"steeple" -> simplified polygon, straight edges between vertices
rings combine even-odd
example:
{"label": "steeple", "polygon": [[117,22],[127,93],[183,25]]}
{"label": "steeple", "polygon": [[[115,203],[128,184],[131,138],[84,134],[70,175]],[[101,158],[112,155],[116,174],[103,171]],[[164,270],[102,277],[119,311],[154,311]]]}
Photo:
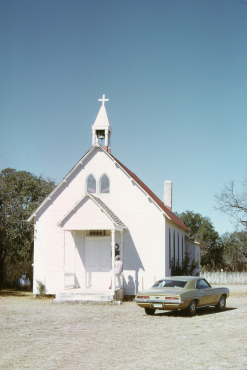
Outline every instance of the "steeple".
{"label": "steeple", "polygon": [[102,99],[97,99],[102,102],[102,106],[101,106],[95,121],[93,125],[92,126],[92,145],[94,145],[99,142],[99,140],[103,139],[105,140],[105,144],[104,146],[107,151],[110,152],[110,141],[112,128],[111,128],[107,114],[105,106],[105,102],[110,100],[105,98],[105,95],[103,95]]}

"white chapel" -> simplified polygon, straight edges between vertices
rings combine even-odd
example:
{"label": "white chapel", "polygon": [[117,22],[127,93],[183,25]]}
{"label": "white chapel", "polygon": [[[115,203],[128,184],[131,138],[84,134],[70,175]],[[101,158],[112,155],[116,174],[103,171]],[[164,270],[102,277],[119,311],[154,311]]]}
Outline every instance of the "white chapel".
{"label": "white chapel", "polygon": [[[185,251],[189,251],[191,259],[200,260],[200,249],[198,244],[190,241],[186,237],[187,226],[172,212],[172,181],[164,181],[164,201],[159,199],[134,173],[113,156],[111,149],[112,139],[112,130],[104,104],[108,101],[104,96],[99,100],[102,104],[92,128],[92,147],[75,165],[30,217],[28,221],[34,223],[34,234],[33,292],[37,295],[37,281],[41,282],[45,285],[47,294],[56,294],[56,301],[71,300],[111,300],[118,295],[132,296],[142,289],[151,287],[158,279],[171,275],[171,267],[172,259],[182,261]],[[115,255],[119,255],[123,265],[123,274],[119,277],[114,274]],[[109,288],[112,280],[112,289]]]}

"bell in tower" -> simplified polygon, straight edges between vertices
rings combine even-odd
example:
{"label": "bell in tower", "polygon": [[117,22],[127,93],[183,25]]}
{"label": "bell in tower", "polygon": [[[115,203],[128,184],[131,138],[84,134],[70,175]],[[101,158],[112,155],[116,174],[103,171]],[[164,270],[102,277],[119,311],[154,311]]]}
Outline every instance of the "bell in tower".
{"label": "bell in tower", "polygon": [[96,130],[96,133],[98,140],[102,140],[105,139],[105,131],[103,130]]}
{"label": "bell in tower", "polygon": [[96,143],[99,143],[99,140],[104,140],[104,147],[109,153],[110,151],[110,145],[111,133],[112,129],[110,125],[105,106],[105,102],[110,100],[105,98],[104,94],[101,100],[100,98],[99,101],[102,101],[102,105],[100,108],[99,112],[95,121],[93,125],[92,126],[92,143],[93,147]]}

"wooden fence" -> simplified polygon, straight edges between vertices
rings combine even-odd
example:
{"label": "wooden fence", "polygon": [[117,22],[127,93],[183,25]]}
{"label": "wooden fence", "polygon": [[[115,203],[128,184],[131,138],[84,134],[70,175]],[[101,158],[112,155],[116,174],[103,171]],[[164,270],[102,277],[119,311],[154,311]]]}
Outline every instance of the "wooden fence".
{"label": "wooden fence", "polygon": [[219,272],[201,272],[201,277],[205,278],[210,284],[247,284],[247,272],[221,272],[217,271]]}

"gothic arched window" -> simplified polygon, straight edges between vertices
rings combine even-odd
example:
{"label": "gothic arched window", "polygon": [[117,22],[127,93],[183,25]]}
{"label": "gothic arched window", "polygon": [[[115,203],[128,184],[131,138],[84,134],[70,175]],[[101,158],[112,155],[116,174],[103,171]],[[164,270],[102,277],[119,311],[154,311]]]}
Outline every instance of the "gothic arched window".
{"label": "gothic arched window", "polygon": [[105,174],[101,177],[100,182],[100,193],[109,193],[110,191],[110,182],[108,176]]}
{"label": "gothic arched window", "polygon": [[175,238],[175,231],[174,229],[173,236],[173,257],[174,259],[173,264],[175,268],[176,259],[175,261],[175,243],[176,245]]}
{"label": "gothic arched window", "polygon": [[172,258],[171,257],[171,240],[170,227],[169,229],[169,242],[168,240],[169,248],[169,268],[171,269]]}
{"label": "gothic arched window", "polygon": [[88,194],[89,193],[96,193],[96,181],[93,175],[90,175],[87,179],[87,183],[86,185],[88,186],[86,186]]}
{"label": "gothic arched window", "polygon": [[184,255],[183,257],[184,253],[184,237],[182,234],[182,263],[183,261]]}

